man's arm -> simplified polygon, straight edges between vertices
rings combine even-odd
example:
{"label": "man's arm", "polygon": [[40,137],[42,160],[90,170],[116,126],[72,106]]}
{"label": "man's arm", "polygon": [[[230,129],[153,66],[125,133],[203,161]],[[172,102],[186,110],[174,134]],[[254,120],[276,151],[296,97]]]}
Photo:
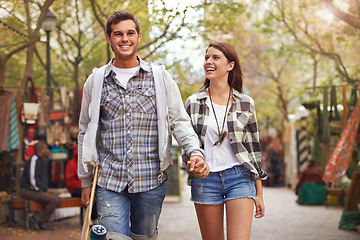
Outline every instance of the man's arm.
{"label": "man's arm", "polygon": [[189,171],[199,178],[203,178],[207,176],[209,172],[209,168],[204,159],[204,152],[200,147],[198,137],[193,128],[191,124],[190,118],[186,112],[182,101],[180,92],[176,83],[171,77],[169,73],[165,69],[164,75],[167,92],[168,113],[170,124],[170,128],[175,138],[179,144],[185,151],[185,155],[189,158],[187,162]]}
{"label": "man's arm", "polygon": [[83,155],[83,151],[84,137],[88,127],[89,121],[90,123],[89,111],[91,99],[91,94],[92,82],[88,80],[92,79],[92,78],[91,74],[85,83],[83,92],[83,96],[81,104],[81,109],[79,119],[79,123],[78,146],[78,176],[81,181],[82,188],[89,187],[91,187],[92,183],[91,181],[93,177],[93,168],[90,166],[88,166],[88,172],[85,171],[82,161]]}

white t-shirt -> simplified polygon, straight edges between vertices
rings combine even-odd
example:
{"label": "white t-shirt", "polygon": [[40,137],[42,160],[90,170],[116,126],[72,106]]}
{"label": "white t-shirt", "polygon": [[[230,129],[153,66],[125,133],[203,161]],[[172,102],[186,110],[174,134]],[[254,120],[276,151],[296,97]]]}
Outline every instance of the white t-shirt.
{"label": "white t-shirt", "polygon": [[[227,123],[225,118],[224,130],[227,134],[222,144],[218,144],[215,146],[213,146],[215,142],[219,140],[218,129],[214,115],[211,105],[210,99],[207,97],[206,103],[210,108],[209,118],[206,132],[204,140],[205,161],[209,166],[211,172],[216,172],[224,170],[240,164],[233,151],[230,144],[230,140],[228,132],[228,128]],[[226,110],[226,106],[218,105],[213,103],[214,108],[217,118],[219,127],[221,133],[224,116]],[[228,110],[226,114],[228,113],[230,106],[229,104]]]}
{"label": "white t-shirt", "polygon": [[116,77],[115,77],[119,82],[121,86],[125,89],[127,88],[127,84],[130,78],[132,77],[139,71],[140,67],[141,66],[139,66],[132,68],[118,68],[112,65],[112,67],[111,69],[116,73]]}

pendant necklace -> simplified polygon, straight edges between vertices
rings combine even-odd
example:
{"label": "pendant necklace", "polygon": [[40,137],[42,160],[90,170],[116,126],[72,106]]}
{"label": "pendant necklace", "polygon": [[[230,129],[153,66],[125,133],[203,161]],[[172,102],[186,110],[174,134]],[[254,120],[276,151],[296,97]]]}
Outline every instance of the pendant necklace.
{"label": "pendant necklace", "polygon": [[228,132],[224,131],[224,126],[226,118],[229,102],[231,94],[231,87],[230,89],[225,112],[224,117],[224,118],[221,131],[220,130],[217,118],[213,104],[211,97],[210,88],[208,88],[210,100],[212,108],[216,122],[218,130],[218,132],[219,140],[215,142],[213,146],[220,145],[222,144],[225,139],[227,133]]}

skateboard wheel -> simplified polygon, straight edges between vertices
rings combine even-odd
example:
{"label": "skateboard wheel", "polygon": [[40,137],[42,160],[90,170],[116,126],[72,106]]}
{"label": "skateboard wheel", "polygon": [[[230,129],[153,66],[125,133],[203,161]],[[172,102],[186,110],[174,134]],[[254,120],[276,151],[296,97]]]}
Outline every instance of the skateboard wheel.
{"label": "skateboard wheel", "polygon": [[92,226],[90,235],[90,239],[93,240],[105,240],[106,235],[107,231],[105,227],[101,225],[96,225]]}

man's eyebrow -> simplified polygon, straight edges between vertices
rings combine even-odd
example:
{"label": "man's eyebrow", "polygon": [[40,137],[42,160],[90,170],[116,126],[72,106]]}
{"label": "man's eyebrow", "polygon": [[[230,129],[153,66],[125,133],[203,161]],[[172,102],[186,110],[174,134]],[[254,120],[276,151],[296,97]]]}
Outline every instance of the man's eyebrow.
{"label": "man's eyebrow", "polygon": [[136,30],[132,29],[126,31],[116,30],[112,33],[116,33],[129,32],[136,32]]}

